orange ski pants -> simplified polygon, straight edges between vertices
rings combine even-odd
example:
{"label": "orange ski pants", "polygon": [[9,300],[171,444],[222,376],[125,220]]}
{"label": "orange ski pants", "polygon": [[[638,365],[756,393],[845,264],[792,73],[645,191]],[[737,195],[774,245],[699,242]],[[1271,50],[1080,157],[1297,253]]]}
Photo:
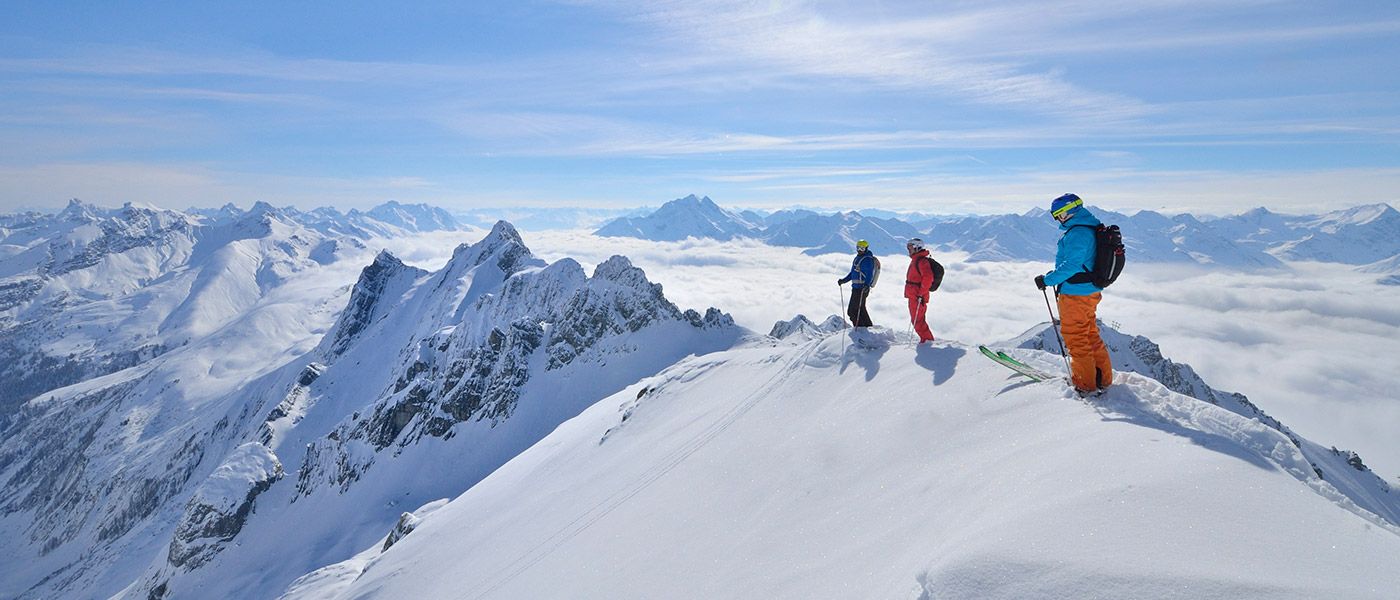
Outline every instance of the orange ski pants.
{"label": "orange ski pants", "polygon": [[1100,292],[1089,295],[1058,295],[1057,300],[1060,313],[1062,334],[1071,359],[1072,381],[1075,387],[1081,390],[1093,390],[1111,385],[1113,376],[1110,358],[1099,331],[1096,320],[1096,309],[1101,299]]}

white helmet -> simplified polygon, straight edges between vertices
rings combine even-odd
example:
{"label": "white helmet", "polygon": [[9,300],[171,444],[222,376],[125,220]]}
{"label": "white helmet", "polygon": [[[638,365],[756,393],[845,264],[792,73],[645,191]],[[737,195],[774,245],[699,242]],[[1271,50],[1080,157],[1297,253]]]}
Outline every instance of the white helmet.
{"label": "white helmet", "polygon": [[907,245],[911,250],[916,251],[923,250],[925,247],[924,241],[919,238],[911,238],[907,243]]}

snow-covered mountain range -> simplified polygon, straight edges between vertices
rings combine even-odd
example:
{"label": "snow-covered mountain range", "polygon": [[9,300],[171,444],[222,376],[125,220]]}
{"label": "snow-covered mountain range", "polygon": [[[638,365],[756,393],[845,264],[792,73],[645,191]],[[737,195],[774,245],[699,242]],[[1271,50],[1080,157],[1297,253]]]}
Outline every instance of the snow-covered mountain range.
{"label": "snow-covered mountain range", "polygon": [[[908,346],[887,333],[826,333],[803,318],[774,327],[787,337],[687,359],[600,401],[465,493],[409,512],[354,556],[299,578],[282,598],[762,597],[1051,598],[1102,597],[1239,598],[1388,598],[1400,583],[1392,558],[1400,552],[1397,496],[1369,473],[1348,466],[1316,468],[1307,445],[1267,422],[1239,414],[1186,367],[1165,361],[1149,342],[1115,334],[1114,358],[1126,367],[1113,391],[1099,400],[1081,402],[1057,382],[1031,384],[958,343]],[[1150,372],[1216,401],[1185,396],[1142,372]],[[1020,354],[1050,369],[1060,357],[1022,349]],[[1369,509],[1352,499],[1357,484],[1376,494]],[[1040,338],[1038,331],[1006,346]]]}
{"label": "snow-covered mountain range", "polygon": [[[0,216],[0,389],[10,394],[0,421],[0,598],[205,598],[464,597],[617,596],[802,596],[1016,597],[1053,582],[1065,597],[1116,589],[1121,595],[1383,597],[1396,583],[1385,560],[1400,548],[1400,498],[1357,455],[1306,440],[1241,395],[1211,389],[1190,367],[1167,360],[1152,341],[1105,330],[1123,381],[1102,403],[1085,405],[1052,383],[1029,385],[955,341],[914,348],[884,332],[847,335],[840,318],[778,322],[766,336],[747,331],[718,309],[682,310],[624,256],[612,256],[588,272],[575,260],[541,261],[511,224],[501,220],[478,242],[457,246],[444,267],[428,272],[372,247],[383,237],[457,226],[436,208],[391,204],[368,211],[299,211],[268,206],[177,212],[130,205],[111,211],[76,202],[57,215]],[[901,221],[794,211],[736,218],[817,248],[883,232],[902,246]],[[1060,370],[1043,326],[1002,344],[1045,370]],[[735,214],[691,198],[712,220]],[[1200,222],[1168,220],[1189,238]],[[836,237],[799,237],[831,227]]]}
{"label": "snow-covered mountain range", "polygon": [[54,389],[134,366],[220,329],[275,292],[289,277],[351,257],[361,260],[372,238],[459,228],[452,218],[439,208],[390,202],[366,212],[351,210],[348,214],[327,208],[304,212],[259,202],[246,211],[231,205],[216,210],[181,212],[129,204],[117,209],[104,209],[75,200],[57,214],[29,213],[0,217],[0,354],[8,358],[0,368],[0,425],[6,421],[17,403]]}
{"label": "snow-covered mountain range", "polygon": [[[726,240],[744,236],[775,245],[806,248],[805,253],[850,252],[855,239],[867,239],[878,254],[902,253],[905,239],[918,236],[942,249],[968,252],[970,261],[1046,261],[1052,259],[1059,232],[1045,210],[1037,209],[1019,214],[912,220],[864,216],[859,211],[826,215],[808,211],[783,211],[766,216],[724,210],[707,198],[687,197],[669,202],[650,216],[615,220],[594,233],[603,236],[627,236],[668,242],[690,237]],[[1288,217],[1260,208],[1239,215],[1220,218],[1197,218],[1188,214],[1169,216],[1146,210],[1129,215],[1094,209],[1103,222],[1120,224],[1131,261],[1192,264],[1248,270],[1284,268],[1283,260],[1333,262],[1360,266],[1400,255],[1400,212],[1383,203],[1317,215]]]}
{"label": "snow-covered mountain range", "polygon": [[[319,343],[299,351],[260,353],[264,329],[291,324],[251,315],[122,370],[44,393],[17,409],[0,445],[0,523],[12,561],[0,581],[0,596],[267,597],[301,574],[336,560],[376,536],[408,506],[461,492],[593,402],[692,353],[729,347],[744,333],[724,313],[680,311],[622,256],[599,265],[590,277],[571,259],[547,264],[532,255],[512,227],[502,221],[480,243],[460,246],[443,270],[428,274],[382,251],[364,270],[334,322],[320,329]],[[308,319],[308,315],[284,314],[282,320]]]}

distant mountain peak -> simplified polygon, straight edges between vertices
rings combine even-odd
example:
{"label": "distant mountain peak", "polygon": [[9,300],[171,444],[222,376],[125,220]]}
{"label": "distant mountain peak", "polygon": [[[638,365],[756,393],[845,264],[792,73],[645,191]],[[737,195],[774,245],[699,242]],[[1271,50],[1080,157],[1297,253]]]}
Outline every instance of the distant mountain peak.
{"label": "distant mountain peak", "polygon": [[611,221],[595,231],[595,235],[606,237],[633,237],[658,241],[679,241],[690,237],[726,240],[753,235],[755,226],[743,217],[719,206],[708,197],[691,195],[668,202],[646,217],[623,217]]}
{"label": "distant mountain peak", "polygon": [[83,222],[95,219],[96,215],[93,206],[83,202],[80,199],[74,198],[69,200],[66,206],[58,215],[63,220],[75,222]]}
{"label": "distant mountain peak", "polygon": [[815,323],[803,314],[799,314],[787,321],[779,321],[774,324],[768,335],[776,339],[786,339],[795,335],[799,335],[802,342],[820,338],[845,328],[845,321],[837,315],[831,315],[821,324]]}

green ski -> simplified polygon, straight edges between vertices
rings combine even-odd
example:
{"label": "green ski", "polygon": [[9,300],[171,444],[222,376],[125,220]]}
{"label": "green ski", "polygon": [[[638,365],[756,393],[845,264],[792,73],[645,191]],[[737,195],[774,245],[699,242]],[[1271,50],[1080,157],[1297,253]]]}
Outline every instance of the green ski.
{"label": "green ski", "polygon": [[1025,364],[1002,352],[995,352],[985,346],[979,346],[979,351],[993,361],[1004,366],[1013,371],[1036,381],[1044,381],[1054,379],[1055,376]]}

